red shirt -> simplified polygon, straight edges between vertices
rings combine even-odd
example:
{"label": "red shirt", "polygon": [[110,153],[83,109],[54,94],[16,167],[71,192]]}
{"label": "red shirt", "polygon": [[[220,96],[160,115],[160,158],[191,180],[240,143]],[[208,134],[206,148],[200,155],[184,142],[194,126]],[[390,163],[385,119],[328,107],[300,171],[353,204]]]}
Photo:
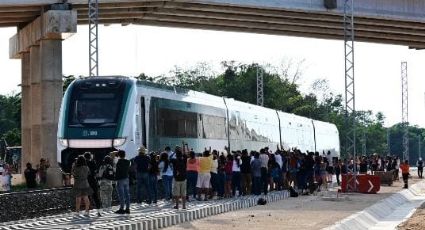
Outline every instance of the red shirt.
{"label": "red shirt", "polygon": [[410,173],[409,172],[409,165],[404,163],[400,165],[400,170],[401,168],[402,174]]}

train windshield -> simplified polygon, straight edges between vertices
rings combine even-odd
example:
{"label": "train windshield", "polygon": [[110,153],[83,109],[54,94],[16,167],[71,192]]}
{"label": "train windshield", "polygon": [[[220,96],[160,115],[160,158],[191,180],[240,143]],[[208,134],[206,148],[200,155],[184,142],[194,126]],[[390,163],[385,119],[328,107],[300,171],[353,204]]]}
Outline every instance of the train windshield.
{"label": "train windshield", "polygon": [[121,104],[121,94],[116,92],[79,92],[76,96],[70,105],[70,109],[69,125],[75,127],[88,126],[109,127],[113,127],[117,125],[118,119],[118,114],[120,110]]}

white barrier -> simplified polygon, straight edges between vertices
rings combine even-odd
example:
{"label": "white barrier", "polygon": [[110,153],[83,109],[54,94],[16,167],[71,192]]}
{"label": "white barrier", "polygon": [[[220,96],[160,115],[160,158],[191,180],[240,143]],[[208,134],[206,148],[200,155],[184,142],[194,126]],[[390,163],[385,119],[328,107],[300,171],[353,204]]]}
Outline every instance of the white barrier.
{"label": "white barrier", "polygon": [[410,217],[421,204],[425,202],[425,182],[422,181],[413,185],[408,189],[403,190],[361,211],[346,218],[332,226],[325,228],[327,230],[348,230],[371,229],[386,229],[384,230],[394,229],[401,223]]}

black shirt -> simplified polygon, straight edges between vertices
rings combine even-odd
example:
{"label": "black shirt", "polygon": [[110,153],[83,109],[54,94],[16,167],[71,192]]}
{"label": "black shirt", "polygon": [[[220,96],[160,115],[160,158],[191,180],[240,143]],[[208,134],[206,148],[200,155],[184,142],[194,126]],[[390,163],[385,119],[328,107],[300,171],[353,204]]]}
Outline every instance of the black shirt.
{"label": "black shirt", "polygon": [[176,158],[171,160],[173,167],[173,176],[176,181],[185,181],[186,179],[186,172],[187,158],[184,154],[183,157],[179,158]]}
{"label": "black shirt", "polygon": [[150,163],[149,172],[149,174],[154,175],[160,174],[159,173],[159,167],[158,162],[154,159],[152,159]]}
{"label": "black shirt", "polygon": [[36,180],[36,176],[37,170],[36,170],[32,168],[28,169],[28,167],[24,172],[25,177],[27,186],[27,188],[36,188],[37,185]]}
{"label": "black shirt", "polygon": [[97,181],[95,175],[97,175],[97,168],[96,164],[93,160],[89,160],[88,162],[87,160],[87,165],[90,171],[90,173],[87,179],[91,187],[93,187],[97,186]]}
{"label": "black shirt", "polygon": [[125,179],[129,177],[130,163],[130,161],[126,159],[119,159],[116,165],[116,171],[115,178],[116,180],[120,180]]}
{"label": "black shirt", "polygon": [[149,171],[150,157],[146,155],[139,155],[135,157],[134,161],[136,165],[136,169],[138,173],[148,173]]}
{"label": "black shirt", "polygon": [[242,156],[242,165],[240,167],[241,173],[247,174],[251,173],[251,157],[249,156]]}
{"label": "black shirt", "polygon": [[368,166],[366,162],[361,162],[360,165],[360,173],[367,173],[367,166]]}

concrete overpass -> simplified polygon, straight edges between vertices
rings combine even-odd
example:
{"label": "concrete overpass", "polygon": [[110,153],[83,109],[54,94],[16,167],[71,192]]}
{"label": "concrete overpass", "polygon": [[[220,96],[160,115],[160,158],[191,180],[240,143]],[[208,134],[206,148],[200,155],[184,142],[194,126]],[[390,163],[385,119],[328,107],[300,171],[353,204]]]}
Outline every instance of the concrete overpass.
{"label": "concrete overpass", "polygon": [[[88,24],[88,13],[87,0],[0,0],[0,27],[17,26],[17,34],[10,39],[10,57],[22,59],[22,143],[24,155],[23,162],[37,162],[41,157],[50,158],[53,162],[56,157],[56,134],[58,115],[62,93],[62,40],[77,32],[77,24]],[[100,0],[100,23],[106,24],[119,23],[188,28],[246,32],[330,39],[343,39],[343,0],[337,0],[337,7],[331,10],[325,8],[322,0]],[[425,48],[425,2],[421,0],[355,0],[356,41],[360,41],[402,45],[414,48]],[[53,165],[51,171],[58,171],[57,165]],[[53,185],[59,181],[49,181]]]}
{"label": "concrete overpass", "polygon": [[[110,23],[135,24],[233,31],[308,37],[331,39],[339,39],[343,38],[342,28],[343,0],[338,0],[336,9],[328,10],[324,7],[323,0],[99,0],[100,6],[100,23]],[[425,3],[421,0],[355,0],[356,41],[360,41],[404,45],[414,48],[425,48]],[[63,2],[61,0],[0,0],[0,26],[24,26],[51,8],[51,4]],[[77,12],[79,25],[87,23],[87,0],[67,0]]]}

